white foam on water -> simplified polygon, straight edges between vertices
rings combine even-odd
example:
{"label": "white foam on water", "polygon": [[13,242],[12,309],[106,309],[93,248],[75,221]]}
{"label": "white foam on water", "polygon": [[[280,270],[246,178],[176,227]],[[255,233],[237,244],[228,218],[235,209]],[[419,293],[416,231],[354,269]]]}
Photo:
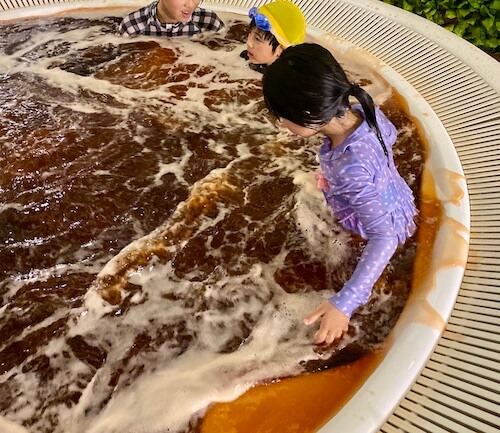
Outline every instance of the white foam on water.
{"label": "white foam on water", "polygon": [[[165,247],[169,259],[150,258],[145,264],[129,268],[120,306],[108,304],[95,289],[88,292],[82,305],[66,307],[37,324],[38,328],[46,327],[68,316],[62,332],[32,354],[30,359],[48,358],[54,375],[43,384],[34,372],[17,367],[1,377],[16,379],[16,400],[8,415],[19,425],[35,415],[46,397],[74,391],[82,394],[72,407],[54,403],[44,411],[44,419],[37,420],[36,431],[51,428],[51,418],[58,419],[53,433],[148,433],[181,431],[213,402],[232,400],[259,382],[302,373],[304,362],[329,357],[332,352],[321,354],[311,342],[315,327],[304,327],[302,317],[334,291],[286,293],[275,279],[276,272],[284,268],[289,246],[284,247],[267,262],[257,262],[242,256],[224,264],[224,251],[209,248],[216,234],[208,235],[205,241],[209,258],[221,263],[211,272],[204,275],[201,262],[180,276],[175,261],[192,238],[201,233],[215,231],[231,212],[231,206],[214,199],[216,206],[209,218],[202,214],[193,225],[191,235]],[[97,282],[116,274],[132,253],[146,250],[163,236],[173,233],[183,224],[182,213],[192,200],[212,200],[209,196],[225,189],[241,191],[243,205],[251,204],[251,186],[263,184],[278,173],[292,179],[296,191],[283,202],[290,205],[286,217],[293,220],[309,255],[320,263],[327,263],[327,274],[350,255],[350,237],[335,222],[309,169],[299,157],[308,152],[315,153],[318,143],[312,139],[309,150],[279,147],[291,142],[290,134],[275,127],[259,110],[260,98],[244,104],[233,101],[215,100],[216,110],[204,101],[210,91],[223,90],[236,97],[241,90],[239,80],[248,81],[249,86],[258,86],[261,76],[249,68],[239,56],[244,44],[213,50],[192,40],[140,37],[132,40],[98,32],[100,26],[64,32],[64,42],[71,43],[71,49],[55,58],[50,55],[61,41],[61,34],[53,31],[38,31],[13,55],[0,55],[0,68],[8,74],[32,74],[60,91],[47,95],[47,112],[41,115],[64,128],[82,133],[84,115],[110,115],[120,119],[108,127],[117,134],[126,127],[144,155],[152,154],[145,126],[133,122],[135,111],[141,110],[169,120],[168,126],[197,134],[203,133],[205,124],[220,128],[221,134],[239,134],[242,138],[232,150],[225,143],[209,139],[208,148],[221,157],[234,151],[233,159],[221,168],[214,169],[190,188],[189,196],[163,224],[151,233],[145,234],[137,217],[127,216],[133,228],[130,244],[110,260],[106,255],[93,259],[94,252],[105,249],[104,235],[83,244],[73,256],[74,263],[64,263],[15,278],[8,284],[7,296],[14,294],[28,282],[44,281],[55,275],[78,273],[98,273]],[[195,72],[174,84],[187,86],[186,95],[178,99],[168,83],[145,89],[136,89],[92,76],[81,76],[53,66],[69,60],[74,53],[99,45],[152,41],[162,48],[182,54],[182,62],[195,66]],[[179,184],[186,185],[188,163],[193,155],[187,143],[179,143],[180,155],[166,162],[158,158],[156,170],[139,189],[144,194],[166,182],[166,174],[172,174]],[[371,79],[370,90],[380,102],[389,95],[390,89],[377,74],[361,64],[353,63],[348,68],[353,77]],[[258,140],[262,153],[269,157],[254,174],[251,185],[237,185],[245,177],[239,173],[247,160],[255,158],[252,140]],[[253,234],[273,223],[280,210],[263,221],[247,220],[238,233],[241,245]],[[71,354],[70,341],[82,337],[95,355],[88,364]],[[55,169],[39,174],[47,183],[45,194],[65,193],[51,186],[50,179],[62,175]],[[76,98],[83,91],[109,96],[114,102],[108,105],[98,100]],[[339,351],[360,333],[357,320],[352,320],[355,331],[334,348]],[[105,166],[91,169],[90,175],[106,178],[112,172]],[[374,302],[379,306],[390,300],[387,294],[374,294]],[[23,208],[16,202],[2,203],[0,211]],[[37,97],[28,85],[20,89],[27,100]],[[0,418],[9,433],[23,430]],[[240,134],[242,125],[256,133],[248,136]],[[68,119],[58,119],[59,110],[72,113]],[[42,138],[36,144],[41,153],[46,145]],[[120,182],[132,188],[126,176]],[[92,158],[91,150],[80,158]],[[214,68],[203,72],[202,64]]]}

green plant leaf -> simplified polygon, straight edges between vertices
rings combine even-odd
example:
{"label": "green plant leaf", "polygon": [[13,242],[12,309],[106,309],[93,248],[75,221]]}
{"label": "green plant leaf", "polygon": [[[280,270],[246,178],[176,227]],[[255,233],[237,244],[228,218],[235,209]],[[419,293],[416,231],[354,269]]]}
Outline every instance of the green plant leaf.
{"label": "green plant leaf", "polygon": [[409,1],[404,0],[402,5],[404,10],[412,12],[413,10],[413,5],[411,5],[411,4],[407,2]]}
{"label": "green plant leaf", "polygon": [[495,51],[499,51],[498,37],[500,30],[500,0],[444,0],[440,1],[436,0],[381,0],[421,16],[453,32],[479,47],[484,49],[487,47]]}
{"label": "green plant leaf", "polygon": [[480,9],[480,12],[482,16],[487,16],[489,15],[489,11],[488,8],[484,5],[482,5]]}
{"label": "green plant leaf", "polygon": [[493,29],[495,25],[495,20],[493,17],[489,17],[481,21],[483,25],[488,31]]}
{"label": "green plant leaf", "polygon": [[453,31],[459,36],[463,37],[463,36],[465,32],[468,27],[467,23],[463,22],[459,22],[454,28]]}
{"label": "green plant leaf", "polygon": [[483,27],[476,27],[471,29],[473,38],[476,39],[479,43],[484,44],[484,40],[486,39],[486,33]]}
{"label": "green plant leaf", "polygon": [[465,9],[459,9],[455,12],[457,12],[457,17],[461,19],[463,19],[470,15],[472,13],[469,10]]}

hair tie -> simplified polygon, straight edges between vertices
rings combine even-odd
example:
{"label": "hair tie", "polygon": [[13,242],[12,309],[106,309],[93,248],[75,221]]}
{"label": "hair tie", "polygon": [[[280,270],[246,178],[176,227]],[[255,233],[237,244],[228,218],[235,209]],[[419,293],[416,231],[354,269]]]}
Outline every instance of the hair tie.
{"label": "hair tie", "polygon": [[358,84],[351,84],[349,88],[349,94],[354,96],[361,88]]}

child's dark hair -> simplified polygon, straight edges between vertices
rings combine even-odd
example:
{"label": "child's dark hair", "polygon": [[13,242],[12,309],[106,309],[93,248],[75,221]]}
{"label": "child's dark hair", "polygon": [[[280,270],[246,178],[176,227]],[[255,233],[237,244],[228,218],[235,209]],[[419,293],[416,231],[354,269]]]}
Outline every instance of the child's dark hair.
{"label": "child's dark hair", "polygon": [[358,85],[350,83],[343,69],[329,51],[320,45],[312,43],[305,43],[286,48],[277,60],[267,67],[263,77],[263,92],[266,103],[270,111],[279,118],[284,118],[298,125],[307,127],[326,124],[336,117],[341,117],[350,106],[348,97],[353,96],[359,101],[363,109],[367,123],[376,134],[387,156],[387,150],[377,123],[374,102],[370,95]]}
{"label": "child's dark hair", "polygon": [[266,31],[261,29],[256,25],[255,20],[256,19],[252,19],[249,26],[249,30],[251,31],[255,29],[255,30],[260,37],[265,40],[269,42],[272,48],[272,49],[273,54],[276,50],[280,45],[280,44],[276,38],[270,31]]}

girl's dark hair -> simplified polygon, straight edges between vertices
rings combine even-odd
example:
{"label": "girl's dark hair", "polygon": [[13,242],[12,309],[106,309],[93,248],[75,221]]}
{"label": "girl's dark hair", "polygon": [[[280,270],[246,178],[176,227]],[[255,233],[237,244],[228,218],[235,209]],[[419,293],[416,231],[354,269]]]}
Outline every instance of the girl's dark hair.
{"label": "girl's dark hair", "polygon": [[267,67],[263,77],[263,91],[266,104],[269,109],[276,117],[286,119],[298,125],[307,127],[326,124],[336,117],[342,117],[349,106],[349,96],[355,97],[360,103],[363,109],[367,123],[376,134],[386,154],[387,150],[377,123],[374,102],[370,95],[358,85],[354,85],[350,83],[343,69],[327,49],[317,44],[311,43],[304,43],[286,48],[277,60]]}
{"label": "girl's dark hair", "polygon": [[272,48],[272,49],[273,54],[276,50],[280,45],[280,44],[276,38],[270,31],[265,31],[256,26],[255,19],[252,19],[250,23],[249,30],[251,31],[255,29],[256,29],[257,34],[263,39],[269,42]]}

